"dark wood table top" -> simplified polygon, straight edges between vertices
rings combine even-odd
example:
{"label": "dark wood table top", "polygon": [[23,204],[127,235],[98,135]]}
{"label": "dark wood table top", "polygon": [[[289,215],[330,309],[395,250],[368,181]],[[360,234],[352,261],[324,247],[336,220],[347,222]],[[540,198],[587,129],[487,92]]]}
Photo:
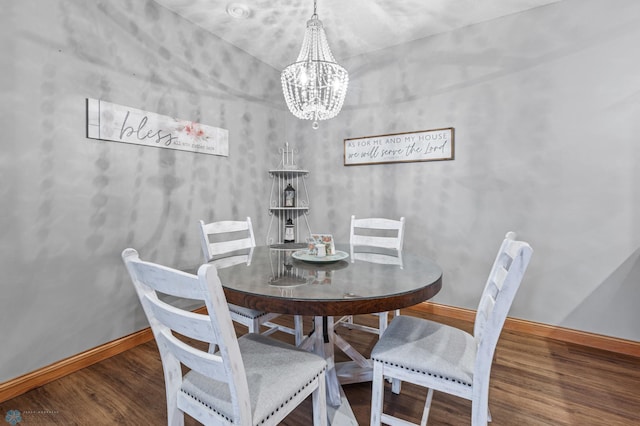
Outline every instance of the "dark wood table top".
{"label": "dark wood table top", "polygon": [[399,256],[394,252],[373,252],[366,248],[352,248],[348,245],[338,245],[335,249],[349,255],[344,260],[328,263],[314,263],[295,259],[292,255],[297,251],[265,246],[256,247],[252,251],[211,261],[216,265],[229,303],[274,313],[315,316],[336,316],[380,312],[409,307],[431,298],[440,291],[442,282],[442,270],[436,263],[426,257],[403,251]]}

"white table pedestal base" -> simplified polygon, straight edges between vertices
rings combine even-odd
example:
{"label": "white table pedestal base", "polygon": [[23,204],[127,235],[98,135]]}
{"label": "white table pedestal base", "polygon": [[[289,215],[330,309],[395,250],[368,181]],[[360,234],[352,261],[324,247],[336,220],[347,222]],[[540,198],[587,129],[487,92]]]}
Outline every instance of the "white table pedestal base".
{"label": "white table pedestal base", "polygon": [[[372,366],[371,361],[365,358],[358,352],[345,340],[334,332],[334,324],[333,317],[316,316],[314,320],[314,331],[300,344],[301,348],[312,351],[327,360],[328,368],[326,376],[327,384],[327,409],[330,425],[358,425],[354,414],[340,384],[357,383],[372,380]],[[336,346],[353,360],[336,364],[334,348]]]}

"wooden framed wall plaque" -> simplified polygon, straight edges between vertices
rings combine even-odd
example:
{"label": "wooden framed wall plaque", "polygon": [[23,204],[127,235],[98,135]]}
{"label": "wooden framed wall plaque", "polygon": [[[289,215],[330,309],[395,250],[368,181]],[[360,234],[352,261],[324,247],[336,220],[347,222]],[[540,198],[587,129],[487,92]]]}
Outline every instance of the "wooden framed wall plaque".
{"label": "wooden framed wall plaque", "polygon": [[229,141],[228,130],[190,121],[175,118],[95,99],[87,98],[87,138],[125,143],[222,156],[229,156]]}
{"label": "wooden framed wall plaque", "polygon": [[344,166],[391,163],[454,160],[454,127],[438,129],[354,138],[344,139]]}

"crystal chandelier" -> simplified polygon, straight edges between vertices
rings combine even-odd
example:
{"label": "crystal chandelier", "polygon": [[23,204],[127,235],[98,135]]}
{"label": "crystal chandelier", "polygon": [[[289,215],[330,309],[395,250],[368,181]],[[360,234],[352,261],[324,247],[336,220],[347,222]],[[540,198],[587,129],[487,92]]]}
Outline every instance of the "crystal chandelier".
{"label": "crystal chandelier", "polygon": [[296,61],[285,68],[280,75],[285,99],[289,109],[294,116],[301,119],[313,120],[313,128],[318,129],[318,120],[325,120],[335,117],[340,111],[344,102],[348,84],[348,72],[341,66],[336,63],[328,45],[325,32],[316,12],[316,0],[314,0],[314,13],[307,22],[307,26],[302,46]]}

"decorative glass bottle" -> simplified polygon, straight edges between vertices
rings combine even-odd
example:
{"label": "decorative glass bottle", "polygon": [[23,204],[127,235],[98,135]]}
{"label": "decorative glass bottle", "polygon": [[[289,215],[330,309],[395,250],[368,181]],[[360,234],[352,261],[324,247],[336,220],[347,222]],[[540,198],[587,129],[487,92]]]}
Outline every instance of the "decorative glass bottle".
{"label": "decorative glass bottle", "polygon": [[295,207],[295,189],[291,186],[290,182],[285,189],[284,192],[284,206],[287,207]]}
{"label": "decorative glass bottle", "polygon": [[293,223],[292,218],[288,218],[285,225],[285,233],[283,241],[285,243],[294,243],[295,241],[295,227]]}

